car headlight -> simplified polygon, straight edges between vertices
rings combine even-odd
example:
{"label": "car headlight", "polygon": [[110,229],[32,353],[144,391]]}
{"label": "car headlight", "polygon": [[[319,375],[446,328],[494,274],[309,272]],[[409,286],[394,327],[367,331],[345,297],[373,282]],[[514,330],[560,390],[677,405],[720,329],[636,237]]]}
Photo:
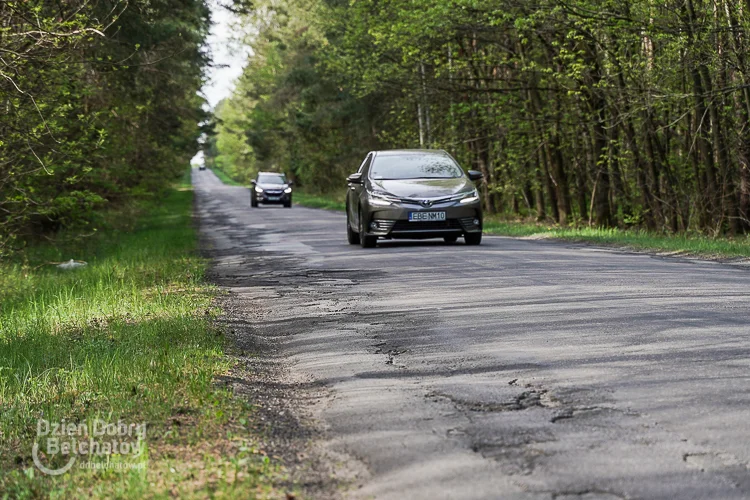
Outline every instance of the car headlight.
{"label": "car headlight", "polygon": [[466,193],[465,197],[460,200],[461,205],[462,204],[466,204],[475,202],[479,200],[479,195],[477,190],[476,189],[469,193]]}
{"label": "car headlight", "polygon": [[284,191],[284,193],[288,194],[292,192],[292,188],[291,187],[287,187]]}
{"label": "car headlight", "polygon": [[386,193],[373,192],[369,194],[369,200],[371,205],[382,206],[390,206],[399,199],[395,197]]}
{"label": "car headlight", "polygon": [[255,192],[258,193],[262,193],[263,191],[263,189],[259,187],[256,186],[255,188]]}

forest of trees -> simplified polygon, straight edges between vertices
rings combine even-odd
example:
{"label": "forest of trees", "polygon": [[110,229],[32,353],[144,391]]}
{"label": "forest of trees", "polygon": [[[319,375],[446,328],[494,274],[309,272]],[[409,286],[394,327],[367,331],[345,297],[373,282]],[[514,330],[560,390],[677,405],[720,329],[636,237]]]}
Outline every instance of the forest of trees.
{"label": "forest of trees", "polygon": [[0,2],[0,255],[13,251],[31,239],[67,227],[82,235],[91,231],[100,209],[137,197],[153,196],[186,171],[191,157],[199,150],[200,123],[207,118],[199,92],[209,60],[204,43],[209,27],[209,11],[204,0],[4,0]]}
{"label": "forest of trees", "polygon": [[[243,16],[253,53],[233,95],[216,109],[215,134],[208,143],[207,159],[237,178],[247,178],[259,169],[287,170],[306,189],[324,193],[338,190],[369,149],[401,147],[445,148],[467,168],[480,169],[488,179],[482,190],[486,210],[566,224],[632,227],[671,232],[700,231],[713,235],[746,233],[750,224],[750,0],[405,0],[260,0]],[[243,2],[236,0],[234,8],[242,13]]]}

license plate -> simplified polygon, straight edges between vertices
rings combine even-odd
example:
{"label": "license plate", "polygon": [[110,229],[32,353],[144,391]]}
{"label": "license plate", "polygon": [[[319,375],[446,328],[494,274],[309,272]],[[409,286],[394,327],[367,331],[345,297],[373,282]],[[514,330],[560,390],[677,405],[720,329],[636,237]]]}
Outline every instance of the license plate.
{"label": "license plate", "polygon": [[269,201],[277,201],[281,198],[278,196],[268,196],[267,199]]}
{"label": "license plate", "polygon": [[438,221],[442,221],[446,220],[446,212],[409,212],[409,222]]}

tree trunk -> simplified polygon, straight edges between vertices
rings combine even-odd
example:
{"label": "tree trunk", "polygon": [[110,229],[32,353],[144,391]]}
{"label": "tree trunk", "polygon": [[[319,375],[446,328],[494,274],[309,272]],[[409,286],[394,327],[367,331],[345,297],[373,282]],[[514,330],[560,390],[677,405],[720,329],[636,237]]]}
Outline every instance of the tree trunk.
{"label": "tree trunk", "polygon": [[546,144],[543,149],[542,157],[543,157],[545,180],[547,191],[550,199],[550,203],[553,218],[556,222],[560,220],[559,204],[555,181],[553,177],[550,165],[550,159],[551,155],[550,150],[550,145]]}
{"label": "tree trunk", "polygon": [[534,190],[535,194],[535,206],[537,214],[535,219],[538,221],[543,221],[546,217],[544,190],[544,184],[542,171],[543,169],[541,157],[541,153],[537,152],[537,165],[534,173],[536,177],[536,185]]}
{"label": "tree trunk", "polygon": [[558,217],[558,223],[563,226],[568,224],[571,211],[571,205],[569,189],[567,177],[565,170],[563,157],[560,145],[560,139],[558,133],[559,127],[559,123],[555,125],[550,138],[550,146],[548,149],[551,171],[556,193]]}

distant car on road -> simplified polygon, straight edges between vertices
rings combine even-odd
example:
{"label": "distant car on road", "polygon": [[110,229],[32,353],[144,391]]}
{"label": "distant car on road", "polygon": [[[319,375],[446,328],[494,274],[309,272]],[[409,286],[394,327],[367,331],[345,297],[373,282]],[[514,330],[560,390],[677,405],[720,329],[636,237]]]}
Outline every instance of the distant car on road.
{"label": "distant car on road", "polygon": [[251,207],[258,207],[258,203],[269,204],[280,204],[289,209],[292,205],[292,188],[293,182],[288,180],[284,174],[273,172],[259,172],[256,179],[251,182]]}
{"label": "distant car on road", "polygon": [[206,170],[206,168],[205,164],[203,164],[199,166],[199,170],[202,171]]}
{"label": "distant car on road", "polygon": [[443,238],[446,243],[453,243],[462,235],[467,245],[480,245],[482,237],[482,211],[478,192],[473,182],[483,178],[481,172],[469,170],[467,174],[447,152],[440,150],[391,150],[369,152],[357,172],[349,176],[346,202],[348,242],[367,248],[374,247],[379,238],[408,238],[412,239],[433,238]]}

